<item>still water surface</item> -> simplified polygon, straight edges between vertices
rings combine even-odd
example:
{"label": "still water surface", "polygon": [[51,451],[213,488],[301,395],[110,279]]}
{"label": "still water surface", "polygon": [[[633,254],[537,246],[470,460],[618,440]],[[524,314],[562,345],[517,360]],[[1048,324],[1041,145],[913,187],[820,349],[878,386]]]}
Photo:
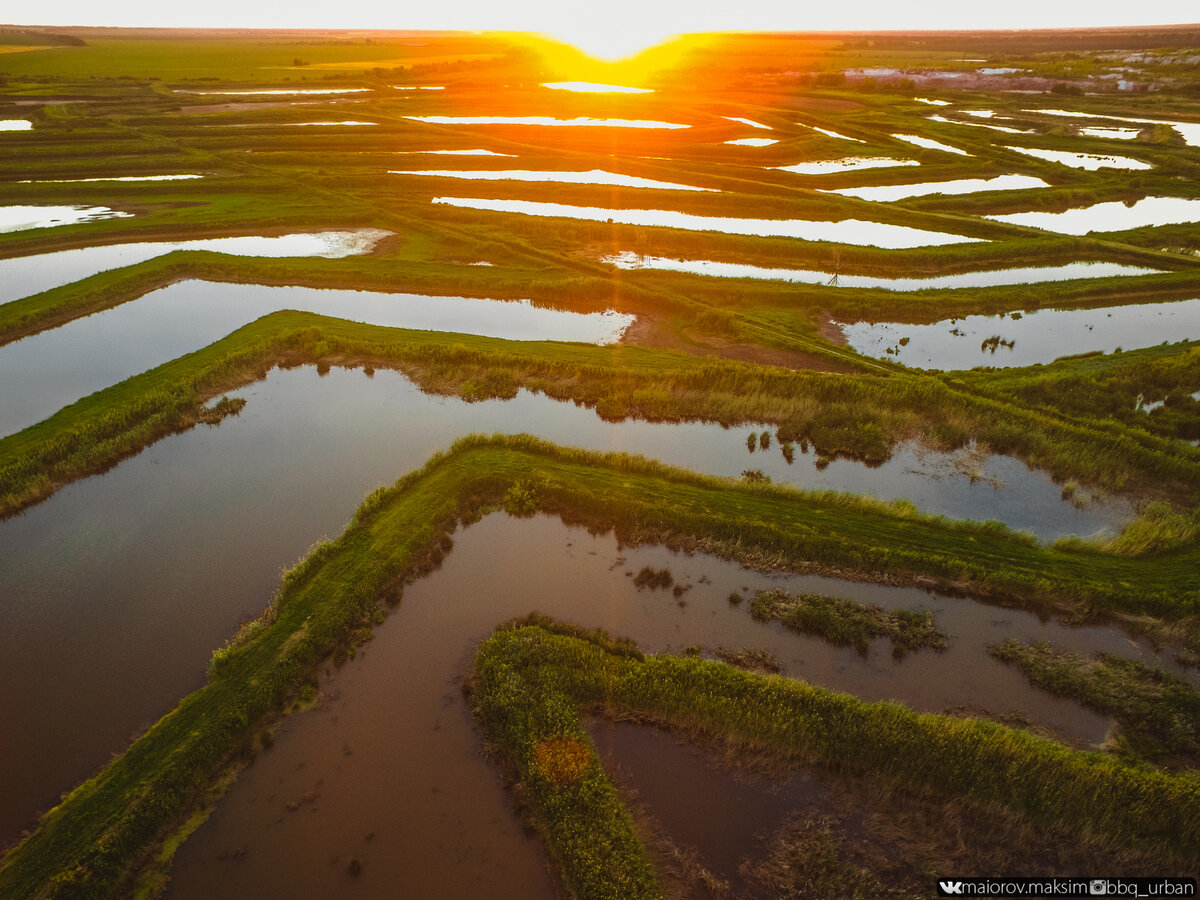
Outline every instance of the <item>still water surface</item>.
{"label": "still water surface", "polygon": [[[765,575],[707,555],[685,556],[657,547],[621,548],[611,535],[594,536],[545,516],[526,521],[495,515],[455,536],[456,546],[440,570],[406,589],[403,601],[359,658],[326,678],[318,709],[293,718],[277,731],[274,749],[262,754],[222,800],[215,814],[180,851],[170,893],[172,900],[220,896],[327,897],[346,889],[348,858],[358,855],[364,868],[354,894],[373,897],[460,897],[480,885],[493,885],[487,896],[549,897],[539,851],[521,835],[497,770],[480,758],[479,738],[457,685],[477,645],[500,621],[535,610],[578,624],[634,637],[647,651],[681,653],[688,645],[767,648],[789,675],[872,699],[898,699],[924,711],[964,706],[997,714],[1019,712],[1086,742],[1102,741],[1108,724],[1103,717],[1030,687],[1018,672],[989,658],[984,647],[1006,636],[1050,640],[1057,645],[1141,656],[1147,652],[1104,628],[1072,629],[1040,622],[1031,614],[990,608],[913,589],[885,588],[811,576]],[[727,596],[771,587],[833,593],[891,608],[931,608],[951,643],[946,653],[920,652],[896,663],[884,646],[875,646],[866,661],[851,650],[754,622],[746,607],[730,605]],[[637,589],[631,576],[644,566],[667,567],[686,590],[682,605],[667,592]],[[688,803],[666,795],[657,806]],[[711,824],[712,809],[699,814]]]}
{"label": "still water surface", "polygon": [[119,217],[131,217],[132,213],[115,210],[102,206],[87,207],[76,205],[48,206],[0,206],[0,234],[40,228],[62,226]]}
{"label": "still water surface", "polygon": [[735,476],[752,467],[781,482],[913,499],[922,510],[962,518],[997,519],[1046,537],[1092,533],[1129,513],[1120,503],[1078,510],[1063,501],[1049,477],[1007,457],[976,458],[968,452],[941,454],[901,446],[891,461],[876,469],[839,459],[820,470],[811,454],[797,453],[789,466],[777,445],[749,453],[746,438],[767,426],[727,429],[711,424],[606,423],[587,409],[522,392],[514,400],[471,403],[423,394],[399,373],[332,370],[323,378],[311,367],[272,371],[266,380],[234,392],[249,401],[244,411],[215,428],[205,426],[163,439],[105,474],[78,481],[0,526],[0,722],[0,846],[33,821],[34,816],[124,746],[133,730],[145,728],[201,683],[211,651],[268,604],[282,568],[292,564],[317,540],[338,535],[364,495],[410,471],[466,433],[525,431],[561,444],[638,453],[703,472]]}
{"label": "still water surface", "polygon": [[1064,234],[1083,235],[1092,232],[1104,232],[1200,221],[1200,198],[1145,197],[1132,202],[1114,201],[1098,203],[1085,207],[1056,212],[1036,211],[984,217],[997,221],[1039,228]]}
{"label": "still water surface", "polygon": [[[897,278],[837,273],[836,286],[851,288],[878,288],[902,291],[990,286],[1104,277],[1155,274],[1156,270],[1104,262],[1081,262],[1055,266],[1010,268],[921,277]],[[812,284],[828,284],[836,273],[812,270],[773,268],[705,260],[685,260],[643,255],[630,250],[602,257],[601,261],[626,269],[654,269],[685,272],[716,277],[753,278]]]}
{"label": "still water surface", "polygon": [[0,382],[7,387],[0,401],[0,435],[11,434],[47,418],[62,407],[92,393],[208,345],[261,316],[281,310],[299,310],[379,325],[490,336],[514,340],[554,340],[605,344],[617,342],[634,317],[611,311],[585,314],[535,307],[528,301],[506,301],[411,294],[184,281],[152,292],[138,299],[0,347]]}
{"label": "still water surface", "polygon": [[[1109,354],[1118,348],[1134,349],[1200,338],[1200,299],[1070,310],[1045,309],[998,316],[969,316],[922,325],[889,322],[844,324],[840,326],[849,344],[860,353],[880,359],[888,358],[909,366],[954,370],[983,366],[1003,368],[1048,363],[1059,357],[1098,350]],[[1013,345],[980,346],[994,336]]]}
{"label": "still water surface", "polygon": [[134,264],[177,250],[201,250],[239,256],[340,258],[370,252],[377,243],[392,232],[375,229],[359,229],[350,231],[333,231],[272,236],[242,236],[170,242],[137,242],[88,247],[5,259],[0,259],[0,304],[22,298],[85,278],[103,271]]}
{"label": "still water surface", "polygon": [[520,200],[501,200],[436,196],[431,202],[463,208],[498,211],[545,217],[561,217],[632,225],[665,227],[697,231],[717,231],[731,234],[788,237],[811,241],[827,241],[892,249],[982,241],[982,239],[897,225],[853,219],[832,222],[798,219],[752,219],[695,215],[673,210],[649,209],[614,209]]}

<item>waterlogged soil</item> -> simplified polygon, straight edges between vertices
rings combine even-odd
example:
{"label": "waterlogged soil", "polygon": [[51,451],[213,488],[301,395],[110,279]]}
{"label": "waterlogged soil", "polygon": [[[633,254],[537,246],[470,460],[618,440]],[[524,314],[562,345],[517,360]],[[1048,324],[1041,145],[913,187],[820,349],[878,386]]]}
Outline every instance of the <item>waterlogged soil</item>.
{"label": "waterlogged soil", "polygon": [[[811,576],[765,575],[711,557],[679,555],[659,547],[621,548],[611,535],[595,536],[546,516],[517,521],[499,513],[459,533],[442,568],[407,589],[398,609],[353,662],[325,673],[317,709],[293,717],[276,730],[273,749],[260,754],[178,855],[169,897],[179,900],[225,896],[298,898],[335,896],[349,889],[348,858],[357,856],[363,868],[353,892],[364,897],[459,897],[488,884],[487,896],[552,897],[538,848],[520,832],[497,770],[485,763],[458,680],[479,643],[500,620],[537,610],[567,621],[631,636],[650,651],[681,653],[689,646],[768,649],[789,675],[872,699],[898,699],[919,709],[986,708],[995,714],[1016,712],[1086,743],[1102,741],[1109,723],[1102,717],[1030,687],[1017,672],[989,658],[984,647],[1008,635],[1141,656],[1149,652],[1105,628],[1068,629],[1021,612],[998,610],[913,589],[887,588]],[[889,607],[931,608],[950,637],[946,653],[921,652],[896,663],[887,647],[876,644],[868,658],[752,619],[745,604],[732,605],[727,595],[772,587],[836,593]],[[699,817],[686,840],[742,848],[746,824],[759,815],[765,827],[782,814],[770,796],[750,797],[751,811],[724,818],[711,808],[697,809],[699,790],[684,798],[664,787],[654,812],[673,821]],[[643,567],[669,568],[685,594],[635,587],[633,575]],[[716,864],[728,867],[728,852]]]}
{"label": "waterlogged soil", "polygon": [[363,495],[415,468],[464,433],[525,431],[562,444],[648,455],[690,469],[731,477],[756,467],[776,481],[912,499],[925,510],[960,518],[999,519],[1048,537],[1092,533],[1128,513],[1120,503],[1077,508],[1059,499],[1059,487],[1013,458],[922,452],[906,446],[880,468],[838,459],[820,470],[812,454],[797,452],[789,466],[777,444],[749,453],[746,438],[768,426],[725,429],[713,424],[605,423],[589,410],[522,392],[512,401],[467,402],[423,394],[399,373],[334,369],[322,377],[312,366],[282,371],[234,393],[248,401],[240,416],[164,439],[106,473],[67,486],[45,501],[0,524],[0,722],[0,846],[11,840],[64,791],[81,781],[202,681],[211,652],[270,602],[281,569],[294,563],[315,541],[340,534]]}
{"label": "waterlogged soil", "polygon": [[189,280],[171,285],[124,304],[0,347],[0,382],[7,386],[0,404],[0,436],[14,433],[45,419],[64,406],[101,389],[190,353],[273,311],[297,310],[379,325],[492,336],[512,340],[558,340],[604,344],[617,342],[634,317],[613,312],[584,314],[536,307],[527,301],[506,301],[411,294],[218,283]]}
{"label": "waterlogged soil", "polygon": [[310,257],[337,258],[371,252],[376,244],[392,232],[375,229],[303,233],[274,236],[241,236],[170,242],[137,242],[88,247],[0,260],[0,304],[23,298],[109,270],[138,263],[178,250],[200,250],[231,255],[278,258],[293,257]]}
{"label": "waterlogged soil", "polygon": [[1200,298],[1181,301],[1071,310],[1046,309],[995,316],[969,316],[922,325],[889,322],[844,324],[840,326],[849,345],[864,355],[922,368],[952,370],[984,366],[1001,368],[1048,363],[1059,357],[1092,351],[1112,352],[1118,349],[1136,349],[1194,338],[1200,334]]}

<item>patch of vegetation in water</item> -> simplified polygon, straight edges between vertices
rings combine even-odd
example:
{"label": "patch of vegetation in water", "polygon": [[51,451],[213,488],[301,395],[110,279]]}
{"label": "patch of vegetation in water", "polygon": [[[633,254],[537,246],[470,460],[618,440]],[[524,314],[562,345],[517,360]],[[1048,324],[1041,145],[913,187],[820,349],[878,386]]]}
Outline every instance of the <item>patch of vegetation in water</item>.
{"label": "patch of vegetation in water", "polygon": [[[490,745],[514,772],[527,796],[534,796],[533,816],[568,885],[579,883],[597,862],[570,842],[570,836],[588,831],[618,878],[644,868],[645,851],[630,845],[628,820],[611,807],[608,793],[594,817],[534,771],[528,760],[539,743],[565,734],[577,740],[579,708],[602,704],[607,711],[646,716],[667,726],[736,746],[764,748],[805,765],[827,766],[847,776],[871,777],[884,792],[903,791],[931,804],[950,802],[983,814],[1036,826],[1107,853],[1156,858],[1164,865],[1187,865],[1200,859],[1200,824],[1192,814],[1200,795],[1200,782],[1194,776],[1131,767],[1099,754],[1076,751],[1015,729],[980,720],[916,713],[892,703],[870,703],[779,676],[762,675],[696,657],[614,655],[606,649],[607,635],[592,639],[575,629],[563,634],[553,622],[536,617],[498,629],[477,651],[471,696]],[[799,833],[780,851],[785,858],[805,860],[802,870],[792,874],[821,897],[880,896],[874,875],[846,859],[829,832]],[[609,896],[602,885],[594,896]]]}
{"label": "patch of vegetation in water", "polygon": [[1117,655],[1104,654],[1091,658],[1056,649],[1043,642],[1028,644],[1010,640],[990,648],[992,656],[1017,668],[1036,686],[1060,696],[1070,697],[1091,708],[1115,718],[1121,727],[1122,737],[1129,750],[1154,756],[1170,753],[1200,763],[1200,691],[1169,673]]}
{"label": "patch of vegetation in water", "polygon": [[778,620],[792,630],[816,636],[835,645],[852,646],[864,657],[869,651],[871,641],[880,636],[891,641],[893,657],[902,658],[908,652],[927,647],[940,651],[947,647],[947,635],[935,626],[933,612],[903,609],[888,611],[877,605],[863,604],[850,599],[817,593],[792,594],[777,589],[757,592],[750,606],[751,615],[758,621]]}

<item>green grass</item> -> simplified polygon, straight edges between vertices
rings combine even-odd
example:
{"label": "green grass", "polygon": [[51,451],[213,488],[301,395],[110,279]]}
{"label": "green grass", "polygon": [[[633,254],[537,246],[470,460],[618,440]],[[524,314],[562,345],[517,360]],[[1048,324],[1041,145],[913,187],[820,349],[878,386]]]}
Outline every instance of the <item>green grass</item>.
{"label": "green grass", "polygon": [[[585,876],[600,865],[613,872],[637,871],[644,854],[636,850],[620,853],[628,843],[628,828],[606,797],[594,818],[570,800],[570,791],[538,777],[527,761],[537,743],[563,733],[578,739],[578,707],[603,704],[606,709],[648,716],[669,726],[784,756],[802,765],[820,765],[851,777],[865,774],[936,802],[953,798],[992,815],[1015,816],[1111,850],[1151,854],[1165,865],[1191,867],[1200,859],[1200,828],[1193,813],[1200,796],[1200,781],[1193,775],[1130,768],[1100,754],[1079,752],[992,722],[916,713],[893,703],[871,703],[780,676],[759,675],[716,662],[688,657],[646,656],[601,634],[594,637],[541,619],[497,630],[476,653],[473,699],[489,742],[518,773],[522,786],[533,799],[538,825],[568,884],[582,897],[606,897],[604,880],[595,885]],[[853,874],[844,866],[830,866],[827,847],[808,861],[810,876]],[[579,852],[567,837],[590,832],[602,853]]]}
{"label": "green grass", "polygon": [[619,454],[597,455],[519,437],[463,440],[393,486],[368,496],[341,538],[319,547],[287,575],[264,618],[215,656],[209,684],[181,702],[104,771],[72,792],[0,865],[0,896],[26,897],[56,884],[51,896],[120,896],[127,886],[128,869],[230,763],[244,753],[253,730],[299,689],[319,659],[363,637],[382,600],[395,599],[404,581],[438,565],[442,538],[459,519],[470,520],[511,498],[514,484],[541,509],[601,529],[614,527],[623,543],[654,541],[720,554],[752,564],[822,571],[852,569],[870,577],[948,587],[985,597],[1021,598],[1028,602],[1088,603],[1093,608],[1186,615],[1200,609],[1195,555],[1148,562],[1093,554],[1084,559],[1039,548],[999,527],[956,524],[918,517],[902,507],[844,495],[807,493],[775,486],[749,487],[727,480],[705,477]]}

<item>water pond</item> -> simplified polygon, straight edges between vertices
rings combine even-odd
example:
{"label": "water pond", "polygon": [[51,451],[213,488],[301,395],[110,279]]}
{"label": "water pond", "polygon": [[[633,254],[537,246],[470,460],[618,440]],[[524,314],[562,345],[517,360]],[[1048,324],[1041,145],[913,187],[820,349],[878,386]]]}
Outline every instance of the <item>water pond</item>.
{"label": "water pond", "polygon": [[653,89],[638,88],[598,83],[573,81],[574,82],[563,82],[543,83],[543,87],[551,89],[590,93],[612,93],[641,94],[654,93]]}
{"label": "water pond", "polygon": [[16,183],[83,183],[106,182],[133,182],[156,181],[174,181],[199,179],[206,176],[199,174],[173,174],[171,175],[152,175],[118,176],[65,179],[37,179],[21,180]]}
{"label": "water pond", "polygon": [[728,145],[742,146],[763,147],[772,145],[779,142],[778,139],[760,138],[745,138],[725,141],[724,143]]}
{"label": "water pond", "polygon": [[566,445],[639,453],[700,472],[732,476],[756,468],[778,482],[910,499],[922,510],[958,518],[995,519],[1048,539],[1113,527],[1130,513],[1121,502],[1098,503],[1080,509],[1061,500],[1059,485],[1011,457],[932,452],[905,445],[877,469],[844,459],[820,467],[812,455],[796,451],[789,465],[777,442],[750,453],[747,438],[769,429],[764,424],[725,429],[710,423],[605,422],[590,410],[521,391],[513,401],[470,402],[424,394],[398,372],[333,369],[323,376],[310,366],[271,372],[266,379],[232,393],[248,401],[240,416],[163,439],[105,474],[70,484],[45,501],[0,524],[0,716],[6,724],[0,738],[0,846],[125,743],[131,731],[150,723],[201,682],[209,655],[246,619],[267,606],[280,572],[317,540],[338,535],[362,497],[379,485],[388,484],[464,434],[523,431]]}
{"label": "water pond", "polygon": [[1151,170],[1152,165],[1143,161],[1121,156],[1102,155],[1019,147],[1006,146],[1005,149],[1075,168],[1092,171],[1107,168],[1134,170]]}
{"label": "water pond", "polygon": [[571,119],[561,119],[544,116],[455,116],[433,115],[431,116],[404,116],[407,119],[435,124],[462,125],[484,125],[488,124],[580,127],[622,127],[656,129],[690,129],[691,125],[648,120],[632,120],[626,119],[578,117]]}
{"label": "water pond", "polygon": [[0,132],[27,131],[32,129],[32,122],[28,120],[18,119],[0,119]]}
{"label": "water pond", "polygon": [[951,289],[1103,277],[1156,274],[1158,270],[1104,262],[1083,262],[1043,267],[1023,267],[959,273],[951,275],[897,278],[837,273],[835,283],[831,284],[835,273],[823,271],[761,267],[752,265],[701,260],[684,260],[642,255],[629,250],[621,253],[602,257],[601,261],[627,269],[657,269],[720,277],[769,279],[852,288],[879,288],[893,290]]}
{"label": "water pond", "polygon": [[102,206],[62,205],[64,206],[0,206],[0,233],[5,233],[49,227],[55,227],[119,217],[131,217],[132,213],[115,210]]}
{"label": "water pond", "polygon": [[73,401],[202,347],[270,312],[293,309],[388,326],[492,336],[513,340],[555,340],[606,344],[618,341],[634,317],[613,312],[582,314],[533,306],[529,301],[507,301],[409,294],[183,281],[152,292],[144,297],[0,347],[0,382],[7,386],[0,404],[0,435],[11,434],[42,420]]}
{"label": "water pond", "polygon": [[803,162],[787,166],[775,167],[781,170],[803,175],[818,175],[887,167],[920,165],[918,161],[878,157],[847,157],[841,159]]}
{"label": "water pond", "polygon": [[826,192],[873,201],[892,201],[937,194],[956,195],[999,190],[1018,190],[1050,187],[1043,179],[1027,175],[1007,174],[984,179],[964,179],[918,184],[888,185],[827,190]]}
{"label": "water pond", "polygon": [[303,233],[275,236],[243,236],[172,242],[139,242],[89,247],[28,256],[0,259],[0,303],[5,303],[76,281],[104,271],[141,262],[178,250],[201,250],[232,255],[279,258],[290,257],[309,257],[338,258],[370,252],[379,241],[392,233],[376,229]]}
{"label": "water pond", "polygon": [[688,186],[594,169],[587,171],[524,170],[390,170],[389,174],[484,180],[504,180],[598,185],[667,190],[718,192],[715,188]]}
{"label": "water pond", "polygon": [[1135,349],[1200,337],[1200,298],[1182,301],[1128,305],[1095,309],[1041,310],[997,316],[970,316],[923,325],[896,323],[870,323],[840,324],[848,343],[859,353],[877,358],[888,358],[909,366],[953,370],[978,366],[1009,367],[1048,363],[1059,357],[1093,351],[1112,352],[1119,348]]}
{"label": "water pond", "polygon": [[1116,201],[1104,202],[1085,207],[1056,212],[1036,211],[1003,215],[985,216],[992,220],[1038,228],[1065,234],[1082,235],[1092,232],[1104,232],[1200,221],[1200,198],[1145,197],[1133,202]]}
{"label": "water pond", "polygon": [[463,208],[516,213],[527,215],[570,218],[632,225],[664,227],[696,231],[715,231],[733,234],[788,237],[811,241],[828,241],[889,249],[982,241],[981,239],[896,225],[853,219],[831,222],[796,219],[755,219],[701,216],[672,210],[650,209],[613,209],[519,200],[501,200],[449,197],[436,197],[432,202]]}
{"label": "water pond", "polygon": [[804,123],[795,123],[811,129],[832,138],[860,143],[866,143],[865,141],[847,136],[824,128],[813,125],[808,125]]}
{"label": "water pond", "polygon": [[747,125],[754,128],[764,130],[774,130],[769,126],[764,124],[747,118],[728,116],[723,116],[724,119],[735,122]]}
{"label": "water pond", "polygon": [[[711,557],[678,555],[657,547],[620,547],[610,535],[594,536],[543,516],[527,522],[496,515],[461,532],[441,569],[406,589],[403,602],[356,660],[324,677],[318,707],[281,725],[271,750],[261,755],[222,800],[215,814],[180,851],[168,898],[258,895],[270,888],[292,898],[336,896],[348,882],[347,862],[358,856],[363,871],[354,884],[356,896],[458,897],[489,884],[488,897],[550,897],[538,849],[521,833],[497,771],[481,757],[479,737],[457,685],[476,646],[499,621],[536,610],[588,627],[631,636],[649,651],[681,653],[687,646],[767,649],[789,675],[872,699],[898,699],[919,709],[966,708],[1018,713],[1089,742],[1103,740],[1108,724],[1102,717],[1030,687],[1019,673],[992,660],[983,649],[1006,636],[1044,640],[1090,652],[1102,649],[1141,657],[1149,651],[1104,628],[1071,629],[1041,623],[1034,616],[908,589],[884,588],[815,577],[763,575]],[[880,646],[868,658],[753,621],[745,607],[729,604],[728,593],[773,588],[833,593],[884,606],[931,609],[951,639],[946,653],[915,653],[898,663]],[[643,567],[669,568],[684,596],[634,587],[632,575]],[[671,798],[664,783],[656,811],[665,803],[678,813],[692,801]],[[714,817],[707,804],[696,830]]]}
{"label": "water pond", "polygon": [[201,95],[240,96],[275,96],[298,95],[335,95],[370,92],[373,88],[286,88],[282,89],[251,89],[201,90],[175,89],[174,93]]}
{"label": "water pond", "polygon": [[906,134],[892,134],[891,137],[923,148],[936,150],[964,156],[972,156],[967,151],[940,142],[932,139],[916,135]]}

